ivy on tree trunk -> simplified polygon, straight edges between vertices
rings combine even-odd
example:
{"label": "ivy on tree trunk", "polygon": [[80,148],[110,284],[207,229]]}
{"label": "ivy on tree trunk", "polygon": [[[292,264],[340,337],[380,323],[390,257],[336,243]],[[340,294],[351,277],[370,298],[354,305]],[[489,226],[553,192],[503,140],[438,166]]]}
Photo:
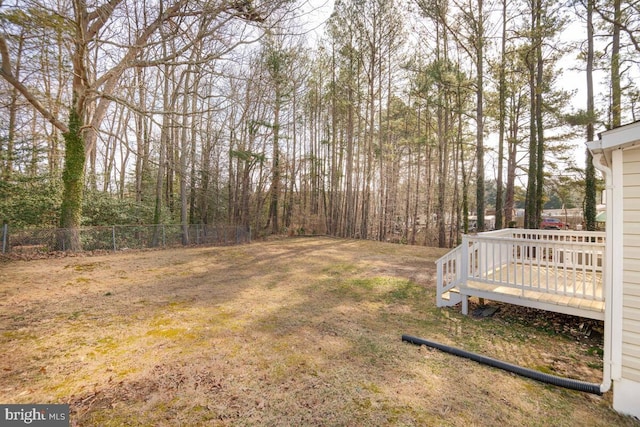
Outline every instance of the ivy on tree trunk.
{"label": "ivy on tree trunk", "polygon": [[65,147],[65,162],[62,176],[63,184],[63,196],[61,210],[61,221],[60,226],[64,230],[60,242],[62,249],[76,251],[82,250],[78,232],[81,220],[84,180],[84,166],[85,158],[84,141],[81,135],[81,127],[82,125],[80,115],[73,107],[70,112],[69,121],[69,128],[68,132],[64,133]]}

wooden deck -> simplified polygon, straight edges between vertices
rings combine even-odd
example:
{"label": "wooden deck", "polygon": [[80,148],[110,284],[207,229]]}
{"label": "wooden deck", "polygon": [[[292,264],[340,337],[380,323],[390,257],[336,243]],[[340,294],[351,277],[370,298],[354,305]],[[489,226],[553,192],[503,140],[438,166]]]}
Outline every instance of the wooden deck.
{"label": "wooden deck", "polygon": [[[603,320],[605,306],[602,281],[602,262],[600,245],[605,246],[603,241],[577,244],[572,240],[558,242],[558,234],[552,235],[552,240],[537,235],[534,241],[486,233],[490,236],[475,236],[438,261],[438,306],[451,306],[461,302],[463,314],[468,314],[468,297],[475,297],[589,318]],[[556,253],[555,259],[544,254]],[[539,254],[536,258],[531,253]]]}
{"label": "wooden deck", "polygon": [[513,304],[600,320],[604,320],[604,305],[601,273],[593,273],[573,272],[569,278],[562,270],[559,275],[557,269],[533,266],[511,265],[506,272],[498,270],[488,276],[492,279],[499,279],[501,275],[509,274],[520,279],[521,286],[517,287],[506,285],[499,280],[495,283],[482,282],[470,280],[459,287],[459,292],[464,295],[473,296]]}

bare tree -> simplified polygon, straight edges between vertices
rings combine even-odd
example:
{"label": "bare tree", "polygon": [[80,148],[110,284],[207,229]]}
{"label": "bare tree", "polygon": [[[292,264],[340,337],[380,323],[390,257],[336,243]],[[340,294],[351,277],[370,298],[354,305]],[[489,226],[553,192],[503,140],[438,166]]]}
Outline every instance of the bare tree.
{"label": "bare tree", "polygon": [[[76,229],[80,224],[85,165],[85,158],[91,159],[95,152],[97,135],[123,73],[132,66],[151,66],[177,60],[194,45],[197,40],[208,37],[217,37],[226,24],[238,19],[262,24],[273,8],[280,7],[279,1],[263,5],[269,10],[256,9],[250,1],[218,4],[202,4],[179,0],[166,3],[161,1],[156,10],[144,10],[145,16],[152,17],[139,28],[132,40],[123,39],[118,32],[125,23],[118,11],[135,10],[126,0],[112,0],[96,6],[89,6],[85,0],[73,0],[71,8],[51,12],[59,18],[54,21],[67,29],[72,44],[68,53],[73,69],[69,103],[69,125],[47,108],[32,88],[15,73],[15,62],[11,57],[9,33],[0,34],[0,56],[2,60],[0,75],[22,95],[44,117],[65,134],[65,161],[63,207],[61,217],[61,227]],[[166,57],[158,55],[159,40],[158,33],[163,26],[171,27],[171,35],[178,41],[176,50]],[[222,55],[248,40],[242,37],[235,40],[225,40],[217,54]],[[72,248],[79,249],[80,241],[73,237],[68,243]],[[140,54],[144,51],[149,52],[148,59],[140,63]],[[48,11],[47,7],[40,5],[41,10]],[[197,28],[196,32],[188,31],[192,28]]]}

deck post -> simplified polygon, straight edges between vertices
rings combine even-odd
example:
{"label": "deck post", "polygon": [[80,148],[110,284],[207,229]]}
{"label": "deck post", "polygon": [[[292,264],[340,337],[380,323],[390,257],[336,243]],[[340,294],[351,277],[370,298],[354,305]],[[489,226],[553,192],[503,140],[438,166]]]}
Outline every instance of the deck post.
{"label": "deck post", "polygon": [[[461,271],[460,273],[461,285],[466,287],[469,276],[469,236],[463,233],[462,240]],[[468,314],[468,295],[462,292],[460,292],[462,307],[461,307],[463,316]]]}
{"label": "deck post", "polygon": [[468,299],[468,295],[464,294],[461,294],[461,311],[464,316],[468,315],[469,307]]}
{"label": "deck post", "polygon": [[463,282],[466,282],[469,276],[469,236],[463,233],[462,240],[462,244],[461,267],[461,272],[460,276]]}
{"label": "deck post", "polygon": [[443,307],[444,305],[441,288],[442,289],[443,288],[444,280],[443,267],[443,263],[439,262],[437,264],[437,271],[436,269],[437,278],[436,282],[437,284],[437,288],[436,299],[437,307]]}

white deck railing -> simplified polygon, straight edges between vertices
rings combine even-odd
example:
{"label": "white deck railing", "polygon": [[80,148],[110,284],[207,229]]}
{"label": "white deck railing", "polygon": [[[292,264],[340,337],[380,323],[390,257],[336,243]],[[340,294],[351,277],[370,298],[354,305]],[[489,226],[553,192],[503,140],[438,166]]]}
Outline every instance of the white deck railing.
{"label": "white deck railing", "polygon": [[542,230],[504,229],[475,235],[464,235],[462,244],[437,261],[437,306],[453,305],[460,301],[458,297],[451,298],[453,289],[466,285],[467,281],[471,281],[519,289],[523,295],[527,290],[582,298],[592,300],[603,301],[601,274],[603,269],[605,244],[605,232],[586,232]]}
{"label": "white deck railing", "polygon": [[462,245],[461,245],[446,254],[436,261],[437,271],[437,307],[450,306],[454,305],[461,301],[460,295],[450,292],[465,281],[462,268],[462,258],[463,254]]}

